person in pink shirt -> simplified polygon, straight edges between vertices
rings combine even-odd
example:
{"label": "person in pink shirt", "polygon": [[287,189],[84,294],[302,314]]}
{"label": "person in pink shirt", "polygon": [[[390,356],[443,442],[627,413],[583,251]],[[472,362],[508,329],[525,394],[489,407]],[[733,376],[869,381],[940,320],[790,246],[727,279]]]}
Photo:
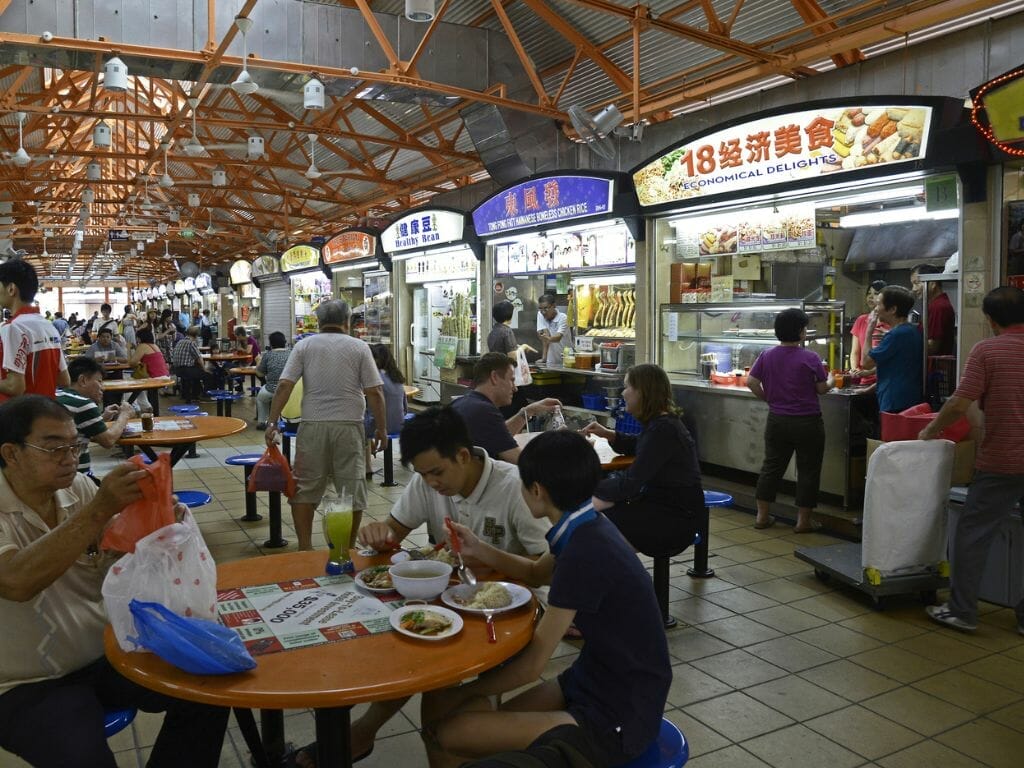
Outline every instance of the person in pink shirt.
{"label": "person in pink shirt", "polygon": [[[865,295],[865,303],[868,311],[857,317],[851,330],[851,336],[850,369],[855,371],[863,368],[862,363],[871,349],[877,346],[884,334],[889,330],[889,326],[883,322],[877,322],[871,339],[866,338],[866,333],[869,323],[870,312],[876,308],[878,298],[886,285],[885,281],[875,280],[870,283]],[[877,376],[869,375],[861,378],[861,385],[873,387],[877,381]]]}

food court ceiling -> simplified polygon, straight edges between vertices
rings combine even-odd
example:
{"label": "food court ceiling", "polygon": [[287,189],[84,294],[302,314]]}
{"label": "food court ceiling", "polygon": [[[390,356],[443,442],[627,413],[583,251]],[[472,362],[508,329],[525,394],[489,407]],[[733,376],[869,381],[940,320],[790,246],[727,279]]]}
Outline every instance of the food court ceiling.
{"label": "food court ceiling", "polygon": [[[360,69],[326,64],[269,56],[249,53],[246,66],[261,88],[247,95],[230,87],[242,69],[241,35],[231,16],[256,19],[255,32],[270,34],[276,12],[286,13],[286,0],[195,0],[207,13],[206,25],[195,23],[206,43],[183,48],[157,45],[149,33],[123,41],[54,36],[48,40],[33,25],[29,0],[0,0],[0,202],[12,205],[7,219],[0,211],[0,238],[9,237],[43,273],[56,279],[164,278],[175,274],[173,258],[196,261],[202,267],[282,247],[424,203],[431,196],[488,178],[458,111],[476,101],[557,121],[572,135],[564,110],[575,103],[592,112],[615,102],[628,123],[658,122],[774,78],[807,78],[825,70],[850,65],[922,32],[938,34],[1007,3],[994,0],[652,0],[644,5],[606,0],[437,0],[434,23],[399,22],[406,0],[295,0],[323,26],[338,14],[362,27],[366,60],[379,65]],[[506,67],[425,68],[448,24],[476,28],[509,40]],[[129,63],[127,89],[115,92],[105,85],[104,62],[114,54]],[[304,109],[301,88],[312,74],[320,78],[327,92],[324,109]],[[98,146],[95,134],[101,120],[111,129],[110,147]],[[129,241],[107,243],[111,228],[129,232]],[[263,138],[263,154],[249,150],[250,137]],[[19,154],[19,112],[28,162]],[[151,239],[140,256],[132,249],[139,238]],[[513,73],[516,87],[497,76]]]}

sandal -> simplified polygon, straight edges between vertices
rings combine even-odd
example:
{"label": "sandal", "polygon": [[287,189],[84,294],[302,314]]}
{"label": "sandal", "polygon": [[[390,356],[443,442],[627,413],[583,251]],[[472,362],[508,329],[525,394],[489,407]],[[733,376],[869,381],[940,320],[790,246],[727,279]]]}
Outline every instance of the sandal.
{"label": "sandal", "polygon": [[[317,768],[317,744],[315,741],[305,746],[286,753],[283,758],[282,764],[283,768]],[[352,758],[353,764],[363,760],[370,756],[374,750],[374,746],[372,746],[361,754]],[[301,755],[302,763],[297,762]]]}
{"label": "sandal", "polygon": [[766,522],[761,522],[755,521],[753,526],[755,529],[762,530],[770,528],[775,525],[777,519],[773,516],[769,516]]}
{"label": "sandal", "polygon": [[796,534],[801,534],[817,532],[823,527],[821,522],[812,522],[807,526],[803,527],[799,526],[794,526],[793,531]]}

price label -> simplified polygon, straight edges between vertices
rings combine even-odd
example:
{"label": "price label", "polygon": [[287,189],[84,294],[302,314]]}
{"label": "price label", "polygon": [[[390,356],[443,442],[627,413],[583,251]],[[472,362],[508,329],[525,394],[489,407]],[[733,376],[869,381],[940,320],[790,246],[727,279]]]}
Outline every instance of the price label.
{"label": "price label", "polygon": [[593,352],[593,344],[594,340],[593,337],[579,336],[576,340],[576,350],[584,352]]}
{"label": "price label", "polygon": [[674,313],[670,313],[668,316],[667,327],[667,332],[670,342],[678,342],[678,314]]}

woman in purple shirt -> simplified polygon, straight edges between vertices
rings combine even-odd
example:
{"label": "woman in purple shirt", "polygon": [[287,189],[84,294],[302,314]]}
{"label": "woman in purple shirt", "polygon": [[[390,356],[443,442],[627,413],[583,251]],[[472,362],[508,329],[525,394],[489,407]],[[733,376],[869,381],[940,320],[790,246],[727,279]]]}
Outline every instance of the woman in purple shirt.
{"label": "woman in purple shirt", "polygon": [[755,396],[768,403],[769,413],[765,433],[765,456],[756,488],[757,515],[754,528],[768,528],[776,521],[770,514],[770,505],[776,498],[778,486],[794,452],[797,460],[797,485],[795,501],[799,512],[794,533],[812,532],[811,513],[816,504],[824,447],[824,428],[818,396],[830,390],[834,382],[816,354],[803,348],[809,319],[803,311],[795,308],[782,311],[775,317],[774,330],[780,344],[762,353],[751,370],[748,379],[748,386]]}

